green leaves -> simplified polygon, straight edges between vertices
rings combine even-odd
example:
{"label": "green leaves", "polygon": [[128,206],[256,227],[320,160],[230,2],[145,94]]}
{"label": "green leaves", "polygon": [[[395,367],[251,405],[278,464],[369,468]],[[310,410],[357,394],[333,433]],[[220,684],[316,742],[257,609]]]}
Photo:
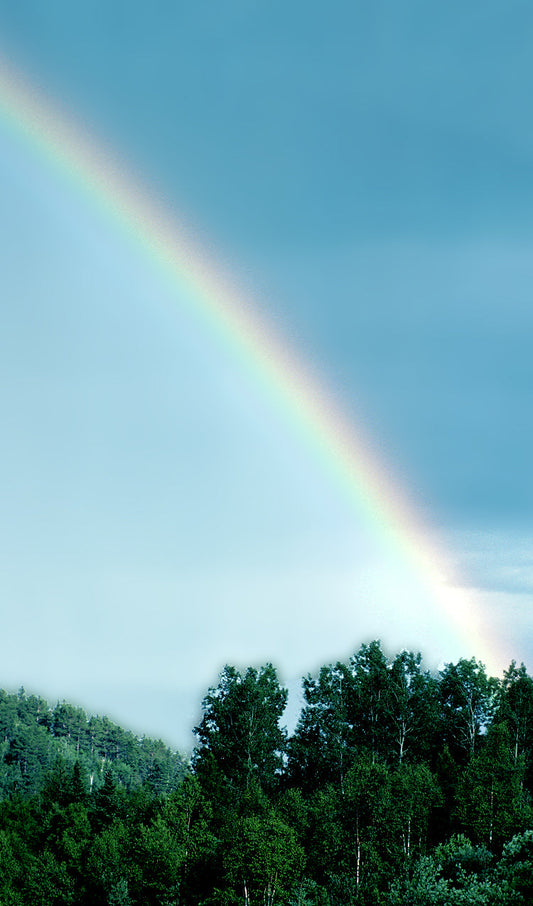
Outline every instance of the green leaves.
{"label": "green leaves", "polygon": [[533,817],[528,797],[524,787],[524,759],[515,760],[509,742],[509,731],[505,724],[492,725],[488,732],[481,753],[472,758],[463,773],[457,791],[456,815],[463,830],[475,841],[498,850],[514,834],[527,828]]}
{"label": "green leaves", "polygon": [[272,790],[277,786],[283,765],[283,756],[286,744],[286,732],[278,725],[287,703],[287,691],[280,686],[275,669],[269,664],[257,670],[251,667],[242,675],[233,667],[225,666],[217,687],[209,690],[203,702],[204,713],[200,725],[194,729],[200,741],[194,758],[196,772],[206,780],[211,775],[211,783],[225,783],[232,792],[242,793],[253,780],[266,790]]}
{"label": "green leaves", "polygon": [[241,895],[246,903],[262,903],[267,906],[285,898],[303,869],[305,858],[302,847],[298,844],[295,832],[282,821],[274,812],[262,816],[252,815],[239,818],[225,843],[224,860],[226,878],[237,896]]}
{"label": "green leaves", "polygon": [[484,665],[472,658],[470,660],[460,659],[457,664],[448,664],[441,673],[440,692],[443,711],[445,736],[451,748],[460,751],[464,760],[473,755],[478,747],[482,736],[488,727],[495,710],[498,685],[496,680],[487,676]]}
{"label": "green leaves", "polygon": [[394,804],[394,818],[397,825],[404,855],[408,859],[424,854],[426,850],[427,833],[432,810],[441,802],[442,796],[435,777],[425,764],[412,765],[403,763],[392,775],[391,797]]}
{"label": "green leaves", "polygon": [[496,717],[497,721],[506,723],[509,729],[510,743],[515,761],[522,757],[527,756],[528,762],[531,762],[531,752],[533,741],[533,680],[527,673],[523,663],[518,669],[514,660],[504,675],[499,691],[497,700],[498,708]]}
{"label": "green leaves", "polygon": [[78,761],[85,774],[96,788],[100,785],[106,766],[112,766],[114,776],[128,789],[138,788],[149,779],[156,793],[168,793],[178,785],[186,770],[185,761],[161,742],[145,738],[139,739],[132,733],[121,728],[105,717],[88,717],[83,709],[61,701],[52,709],[45,700],[35,696],[27,696],[22,688],[15,696],[0,689],[0,798],[17,790],[29,794],[42,791],[48,774],[60,759],[68,770]]}
{"label": "green leaves", "polygon": [[158,741],[136,738],[104,718],[87,718],[82,710],[60,703],[53,711],[39,698],[0,693],[0,725],[3,730],[0,814],[0,903],[4,906],[70,906],[423,906],[525,906],[533,901],[533,756],[533,680],[513,663],[499,683],[475,659],[461,660],[433,676],[422,668],[421,656],[404,650],[390,660],[374,641],[361,647],[348,662],[325,666],[304,680],[305,707],[289,745],[281,720],[288,697],[272,665],[240,671],[228,665],[205,697],[192,769],[185,772],[182,760]]}
{"label": "green leaves", "polygon": [[347,664],[338,662],[335,666],[322,667],[316,678],[309,676],[303,680],[305,704],[294,735],[289,743],[288,769],[292,781],[308,792],[331,782],[342,789],[346,775],[354,761],[366,755],[374,762],[396,765],[404,761],[415,762],[432,756],[440,728],[440,718],[437,680],[421,669],[421,656],[404,650],[389,663],[377,640],[367,645],[363,645]]}

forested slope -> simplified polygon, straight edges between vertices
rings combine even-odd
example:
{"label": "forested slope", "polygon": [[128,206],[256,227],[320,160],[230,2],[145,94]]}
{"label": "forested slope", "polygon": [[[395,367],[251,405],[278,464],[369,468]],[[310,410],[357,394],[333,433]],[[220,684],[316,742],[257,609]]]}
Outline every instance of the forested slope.
{"label": "forested slope", "polygon": [[77,760],[90,785],[96,788],[102,785],[106,769],[114,779],[129,791],[148,782],[157,792],[174,790],[184,775],[186,766],[182,757],[168,748],[162,741],[144,737],[140,738],[116,725],[106,717],[88,716],[83,709],[61,701],[52,708],[41,696],[27,695],[22,688],[16,695],[0,690],[0,797],[4,798],[16,792],[28,794],[40,792],[49,772],[60,762],[65,769],[71,769]]}
{"label": "forested slope", "polygon": [[423,668],[420,656],[406,651],[387,659],[378,641],[362,647],[347,663],[326,666],[303,681],[304,704],[297,727],[289,739],[281,724],[287,697],[272,665],[241,671],[227,666],[205,698],[192,762],[184,776],[180,758],[111,725],[62,703],[53,710],[34,697],[2,695],[0,712],[4,740],[0,813],[0,904],[146,904],[194,906],[302,906],[495,904],[506,906],[533,903],[533,681],[524,667],[512,664],[502,680],[492,679],[475,659],[458,661],[434,676]]}

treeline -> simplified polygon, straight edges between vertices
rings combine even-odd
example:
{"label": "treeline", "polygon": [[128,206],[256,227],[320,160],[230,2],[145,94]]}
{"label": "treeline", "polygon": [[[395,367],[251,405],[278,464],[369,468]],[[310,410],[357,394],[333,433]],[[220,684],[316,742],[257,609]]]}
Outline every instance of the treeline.
{"label": "treeline", "polygon": [[88,716],[84,709],[59,701],[53,709],[42,697],[26,694],[22,688],[16,695],[0,690],[0,799],[16,794],[31,794],[40,792],[47,777],[59,761],[66,768],[72,769],[77,761],[90,786],[96,788],[103,784],[106,771],[129,792],[147,783],[157,792],[168,792],[176,788],[186,771],[186,763],[180,755],[170,750],[161,740],[139,737],[115,724],[106,717]]}
{"label": "treeline", "polygon": [[[196,731],[198,743],[185,776],[163,784],[138,772],[137,749],[94,738],[86,718],[82,733],[56,731],[55,719],[47,726],[32,718],[53,744],[68,745],[68,758],[54,750],[55,761],[36,783],[10,781],[0,804],[0,906],[20,904],[112,904],[126,906],[357,906],[477,906],[517,906],[533,902],[533,681],[523,665],[512,664],[501,680],[490,677],[475,658],[448,665],[436,676],[424,669],[419,655],[404,651],[389,660],[375,641],[362,647],[348,662],[327,666],[303,681],[304,707],[291,738],[281,724],[288,696],[271,665],[241,671],[228,666],[203,701],[203,716]],[[120,752],[125,766],[132,751],[134,783],[125,767],[117,770]]]}

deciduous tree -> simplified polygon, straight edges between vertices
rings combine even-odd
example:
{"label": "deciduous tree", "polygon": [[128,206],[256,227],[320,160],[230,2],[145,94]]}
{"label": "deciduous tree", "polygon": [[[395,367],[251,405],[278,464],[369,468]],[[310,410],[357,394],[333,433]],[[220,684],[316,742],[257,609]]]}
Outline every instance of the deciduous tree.
{"label": "deciduous tree", "polygon": [[199,740],[194,759],[196,771],[200,777],[205,777],[214,770],[222,781],[234,792],[241,793],[255,780],[263,790],[273,790],[279,781],[286,743],[286,731],[279,726],[287,701],[287,690],[280,686],[275,668],[270,663],[259,669],[250,667],[242,675],[235,667],[225,666],[217,687],[209,690],[203,702],[203,719],[195,730]]}

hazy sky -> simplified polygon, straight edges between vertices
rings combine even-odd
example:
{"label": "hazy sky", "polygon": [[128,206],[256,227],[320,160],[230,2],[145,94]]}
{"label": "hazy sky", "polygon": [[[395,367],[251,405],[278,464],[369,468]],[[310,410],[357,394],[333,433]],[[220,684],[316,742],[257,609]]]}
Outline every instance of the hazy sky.
{"label": "hazy sky", "polygon": [[[112,154],[149,194],[180,220],[323,381],[353,423],[362,425],[398,488],[406,494],[479,600],[496,661],[504,650],[532,669],[531,614],[533,587],[532,445],[533,119],[531,115],[533,12],[529,3],[311,2],[140,3],[0,2],[0,55]],[[1,402],[3,418],[0,570],[3,650],[0,684],[75,701],[136,729],[188,747],[202,696],[224,663],[272,660],[291,686],[302,673],[347,655],[375,636],[392,648],[417,647],[431,664],[481,654],[472,635],[470,650],[442,614],[428,610],[415,577],[382,549],[367,523],[284,416],[150,261],[76,183],[0,115]]]}

